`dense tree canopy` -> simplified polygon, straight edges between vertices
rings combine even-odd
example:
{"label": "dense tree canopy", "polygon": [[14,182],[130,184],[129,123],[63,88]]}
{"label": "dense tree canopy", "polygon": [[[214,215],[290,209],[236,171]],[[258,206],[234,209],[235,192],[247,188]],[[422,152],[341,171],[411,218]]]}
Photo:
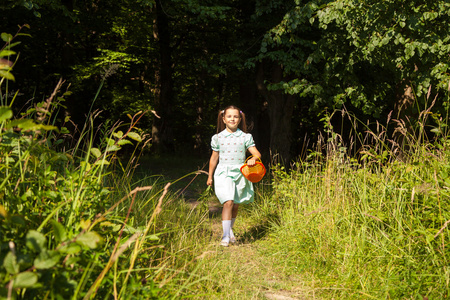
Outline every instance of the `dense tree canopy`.
{"label": "dense tree canopy", "polygon": [[[16,1],[10,0],[0,5],[2,32],[15,33],[18,25],[29,24],[28,37],[20,37],[20,58],[14,68],[16,80],[10,87],[21,91],[16,110],[33,97],[40,98],[47,94],[61,77],[71,84],[72,94],[66,103],[68,112],[76,122],[82,122],[91,107],[104,110],[103,119],[114,121],[140,110],[153,110],[160,118],[150,114],[141,126],[152,132],[154,149],[160,151],[184,151],[188,149],[207,154],[209,139],[213,133],[217,112],[227,104],[236,104],[244,110],[253,124],[253,134],[263,153],[280,153],[285,159],[298,154],[297,143],[307,133],[312,136],[323,128],[318,126],[322,113],[345,106],[363,119],[384,119],[393,109],[397,116],[415,114],[411,109],[425,109],[425,93],[431,85],[434,94],[448,89],[450,45],[448,31],[450,8],[448,1],[393,0],[381,1],[332,0],[292,1],[270,0],[210,0],[72,1],[66,0]],[[447,109],[446,103],[438,103],[437,109]],[[411,106],[415,99],[419,105]],[[100,86],[101,92],[95,97]]]}
{"label": "dense tree canopy", "polygon": [[295,78],[276,87],[284,88],[288,93],[314,96],[314,106],[320,108],[321,101],[327,101],[329,105],[337,106],[349,102],[355,107],[361,108],[364,113],[379,116],[396,98],[398,90],[406,85],[413,85],[419,99],[432,83],[436,90],[448,89],[449,40],[447,22],[450,15],[450,3],[443,1],[430,2],[426,1],[311,1],[306,4],[300,3],[286,15],[282,22],[266,35],[265,41],[277,50],[277,56],[287,66],[286,72],[295,74]]}

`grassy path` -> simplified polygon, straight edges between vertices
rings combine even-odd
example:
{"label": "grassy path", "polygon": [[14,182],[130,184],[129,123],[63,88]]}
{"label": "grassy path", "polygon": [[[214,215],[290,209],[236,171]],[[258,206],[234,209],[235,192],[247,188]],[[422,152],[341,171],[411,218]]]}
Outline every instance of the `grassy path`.
{"label": "grassy path", "polygon": [[317,299],[312,289],[304,285],[301,274],[295,274],[287,267],[280,264],[279,254],[273,252],[271,248],[271,239],[267,237],[258,224],[252,224],[247,212],[243,211],[238,217],[234,230],[237,237],[238,243],[225,248],[218,244],[222,233],[220,213],[221,209],[214,204],[210,204],[210,220],[213,231],[212,241],[198,258],[198,273],[208,277],[210,282],[205,299],[270,299],[277,300],[300,299]]}
{"label": "grassy path", "polygon": [[[265,224],[260,220],[255,221],[255,215],[251,208],[247,209],[243,207],[240,211],[234,230],[238,243],[227,247],[221,247],[219,244],[222,233],[221,214],[222,207],[214,196],[206,201],[209,211],[209,225],[213,233],[209,243],[202,250],[196,258],[195,271],[197,278],[208,278],[200,284],[201,288],[194,294],[194,299],[261,299],[278,300],[301,299],[319,299],[309,285],[311,280],[306,280],[301,272],[294,272],[292,267],[285,266],[280,257],[280,251],[275,250],[276,238],[267,234]],[[150,169],[169,178],[179,178],[195,169],[205,169],[205,160],[170,158],[170,159],[163,158],[153,159],[148,157],[142,166],[149,165],[145,170]],[[175,190],[183,190],[186,202],[192,207],[203,204],[198,202],[200,194],[205,190],[206,177],[199,176],[191,183],[191,176],[171,187]]]}

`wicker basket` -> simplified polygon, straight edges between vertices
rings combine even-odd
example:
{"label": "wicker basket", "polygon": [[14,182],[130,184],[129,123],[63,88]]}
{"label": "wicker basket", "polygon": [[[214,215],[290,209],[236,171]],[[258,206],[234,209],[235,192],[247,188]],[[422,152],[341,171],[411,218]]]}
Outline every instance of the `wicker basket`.
{"label": "wicker basket", "polygon": [[256,183],[260,181],[264,176],[266,172],[266,170],[259,157],[256,158],[260,161],[256,161],[256,164],[252,166],[248,166],[246,162],[251,158],[254,156],[249,156],[251,157],[248,157],[244,164],[240,169],[241,172],[244,176],[246,178],[250,181],[254,183]]}

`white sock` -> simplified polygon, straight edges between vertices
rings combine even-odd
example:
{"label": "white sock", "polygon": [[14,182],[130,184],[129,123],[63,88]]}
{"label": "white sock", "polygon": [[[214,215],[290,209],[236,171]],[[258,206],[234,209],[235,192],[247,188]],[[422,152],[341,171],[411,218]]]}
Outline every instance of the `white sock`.
{"label": "white sock", "polygon": [[233,227],[235,222],[236,218],[232,218],[231,220],[230,233],[230,238],[235,238],[234,234],[232,230]]}
{"label": "white sock", "polygon": [[230,238],[231,224],[232,221],[230,220],[224,220],[222,221],[223,231],[223,235],[222,240],[229,241]]}

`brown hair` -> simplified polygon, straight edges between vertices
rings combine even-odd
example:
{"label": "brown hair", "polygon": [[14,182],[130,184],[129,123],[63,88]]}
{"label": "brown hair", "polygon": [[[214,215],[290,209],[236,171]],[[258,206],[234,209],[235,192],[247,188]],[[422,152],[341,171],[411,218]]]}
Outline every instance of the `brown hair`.
{"label": "brown hair", "polygon": [[245,115],[239,108],[233,105],[229,105],[231,106],[228,106],[221,111],[219,111],[217,121],[217,133],[219,133],[225,129],[226,127],[225,123],[223,122],[223,118],[225,114],[225,112],[229,109],[234,109],[238,110],[241,118],[241,122],[239,123],[239,127],[243,132],[247,133],[247,127]]}

